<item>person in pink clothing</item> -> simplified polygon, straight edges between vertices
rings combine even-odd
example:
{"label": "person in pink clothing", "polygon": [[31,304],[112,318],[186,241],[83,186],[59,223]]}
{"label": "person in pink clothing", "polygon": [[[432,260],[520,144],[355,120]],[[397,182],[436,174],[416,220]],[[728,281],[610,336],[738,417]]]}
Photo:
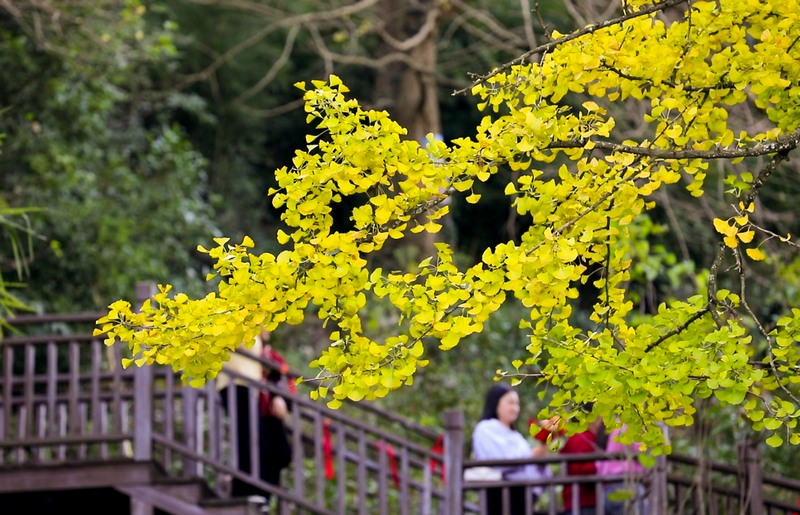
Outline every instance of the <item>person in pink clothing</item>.
{"label": "person in pink clothing", "polygon": [[627,479],[604,483],[604,514],[609,515],[644,515],[648,513],[644,486],[638,478],[646,471],[635,456],[641,451],[639,443],[623,444],[617,440],[627,430],[627,426],[623,425],[609,433],[605,451],[609,454],[624,454],[626,458],[599,461],[596,463],[597,475],[602,476],[626,476]]}

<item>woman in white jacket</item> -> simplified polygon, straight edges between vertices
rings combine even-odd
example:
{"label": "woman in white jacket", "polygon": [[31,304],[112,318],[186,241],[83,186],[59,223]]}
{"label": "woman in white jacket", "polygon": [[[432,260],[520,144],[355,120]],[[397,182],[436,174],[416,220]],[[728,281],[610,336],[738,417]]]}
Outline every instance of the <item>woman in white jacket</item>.
{"label": "woman in white jacket", "polygon": [[[472,436],[472,452],[475,460],[517,459],[543,455],[547,452],[544,446],[531,447],[528,440],[513,427],[520,414],[520,402],[517,392],[509,386],[499,383],[492,386],[487,394],[481,419],[475,427]],[[534,479],[549,477],[549,470],[544,466],[530,464],[518,466],[497,467],[505,480]],[[534,505],[541,488],[510,487],[511,513],[513,515],[525,515],[525,496],[529,494]],[[488,513],[502,514],[502,488],[489,488],[487,492],[487,503]]]}

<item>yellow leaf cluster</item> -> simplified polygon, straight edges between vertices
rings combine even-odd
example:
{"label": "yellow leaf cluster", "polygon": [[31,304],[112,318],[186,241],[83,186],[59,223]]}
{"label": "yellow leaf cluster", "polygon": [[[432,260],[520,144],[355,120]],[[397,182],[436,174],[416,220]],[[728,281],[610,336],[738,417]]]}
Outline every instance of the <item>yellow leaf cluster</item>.
{"label": "yellow leaf cluster", "polygon": [[[708,299],[709,291],[665,304],[648,320],[632,316],[631,248],[641,237],[635,229],[637,221],[655,204],[659,190],[685,179],[690,194],[700,197],[710,161],[739,158],[744,150],[769,156],[800,123],[800,7],[795,0],[697,0],[663,19],[652,14],[629,16],[625,21],[573,34],[554,34],[556,41],[538,61],[503,68],[475,84],[471,91],[487,113],[470,136],[444,143],[429,138],[427,146],[405,139],[406,132],[383,111],[363,110],[339,78],[300,84],[311,132],[290,165],[276,171],[277,187],[269,192],[287,228],[276,233],[281,252],[255,254],[249,237],[238,244],[219,238],[212,249],[199,248],[213,259],[218,290],[199,300],[172,294],[168,285],[135,313],[127,302],[115,302],[98,324],[111,344],[118,339],[129,344],[136,364],[169,363],[195,385],[215,376],[232,349],[253,338],[259,328],[301,323],[311,313],[330,328],[330,344],[312,364],[322,382],[313,395],[336,407],[344,400],[374,399],[412,382],[430,344],[448,350],[484,328],[485,321],[512,295],[529,310],[520,324],[528,333],[529,360],[514,367],[537,366],[540,379],[558,387],[550,406],[584,424],[592,414],[627,423],[646,445],[664,444],[657,424],[690,425],[695,417],[694,399],[713,395],[726,404],[745,404],[778,384],[752,363],[750,333],[737,317],[721,317],[713,310],[724,302],[732,310],[737,303],[731,295]],[[505,165],[518,172],[505,190],[518,214],[530,220],[530,227],[520,239],[485,249],[480,262],[461,270],[454,262],[453,249],[443,243],[411,269],[400,272],[369,268],[368,255],[412,232],[437,232],[448,208],[445,200],[455,192],[468,192],[466,202],[483,201],[471,188],[503,170]],[[766,258],[755,242],[752,198],[732,214],[712,220],[726,247],[758,260]],[[376,296],[390,303],[398,321],[397,333],[377,341],[366,334],[361,316],[367,303]],[[789,425],[797,411],[793,405],[771,406],[768,418],[747,403],[748,417],[770,430]],[[728,111],[752,98],[763,120],[736,134],[729,128]],[[590,329],[575,327],[571,316],[574,303],[587,287],[595,289]],[[630,106],[643,113],[644,132],[633,141],[612,116]],[[354,202],[351,231],[333,230],[332,207],[347,197]],[[796,361],[792,346],[775,344],[771,357]],[[645,0],[626,2],[629,14],[656,4]],[[583,414],[576,407],[591,400],[594,413]]]}

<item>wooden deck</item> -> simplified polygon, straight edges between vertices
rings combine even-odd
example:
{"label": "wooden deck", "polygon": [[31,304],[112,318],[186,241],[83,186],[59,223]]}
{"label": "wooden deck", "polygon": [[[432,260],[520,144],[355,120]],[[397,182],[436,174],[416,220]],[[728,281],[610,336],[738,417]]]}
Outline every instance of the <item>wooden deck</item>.
{"label": "wooden deck", "polygon": [[[73,507],[83,513],[235,515],[262,513],[263,498],[230,499],[225,485],[233,476],[274,494],[270,513],[357,514],[453,514],[486,512],[483,506],[486,488],[523,483],[464,483],[462,470],[479,464],[464,460],[466,435],[462,415],[457,409],[446,414],[441,429],[423,427],[364,403],[352,403],[334,412],[304,395],[280,391],[292,404],[290,425],[293,460],[279,489],[237,469],[235,456],[236,420],[226,415],[213,381],[198,390],[182,386],[175,373],[164,367],[120,369],[123,346],[106,347],[90,332],[100,312],[54,316],[20,317],[12,321],[19,331],[0,340],[0,500],[3,514],[45,512],[49,506]],[[794,514],[800,494],[800,480],[762,477],[757,446],[743,447],[738,465],[707,463],[702,467],[691,457],[674,455],[659,461],[649,480],[653,514]],[[602,484],[593,477],[568,477],[557,472],[552,479],[537,483],[547,491],[537,513],[557,514],[560,486],[590,481],[601,494]],[[255,415],[257,394],[262,389],[277,391],[275,386],[244,379],[225,369],[222,374],[245,381],[251,393],[250,413]],[[548,463],[553,470],[564,470],[568,459],[605,459],[605,455],[569,457],[555,456],[526,461]],[[444,436],[444,452],[435,450],[439,436]],[[258,442],[253,441],[252,455],[257,462]],[[110,508],[95,512],[101,500]],[[276,365],[243,353],[266,366]]]}

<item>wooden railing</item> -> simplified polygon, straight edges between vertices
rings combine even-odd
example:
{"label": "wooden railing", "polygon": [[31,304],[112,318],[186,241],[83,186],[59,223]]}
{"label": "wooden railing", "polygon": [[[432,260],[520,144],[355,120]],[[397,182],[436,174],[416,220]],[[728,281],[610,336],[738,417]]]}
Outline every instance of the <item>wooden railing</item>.
{"label": "wooden railing", "polygon": [[[612,482],[641,483],[647,493],[647,515],[730,515],[796,515],[800,510],[800,480],[762,476],[758,442],[740,443],[737,466],[733,466],[680,454],[658,457],[654,466],[641,476],[566,476],[567,463],[611,459],[616,457],[605,454],[555,455],[519,460],[465,461],[459,448],[465,439],[463,416],[459,410],[453,410],[445,415],[446,439],[458,445],[446,447],[445,461],[452,464],[459,473],[449,475],[448,494],[454,497],[448,500],[455,513],[490,513],[486,506],[486,493],[488,488],[500,488],[504,496],[510,496],[509,489],[515,486],[539,487],[545,491],[537,506],[529,506],[538,513],[553,515],[564,512],[560,500],[561,487],[571,484],[574,492],[581,484],[593,485],[596,499],[604,499],[604,485]],[[520,465],[526,464],[544,465],[555,472],[552,477],[525,481],[464,481],[463,471],[472,467]],[[602,503],[597,503],[596,515],[604,515]],[[507,504],[501,514],[509,513]]]}
{"label": "wooden railing", "polygon": [[2,367],[0,389],[3,401],[0,410],[0,463],[19,465],[31,462],[100,459],[128,456],[132,451],[134,408],[134,375],[132,370],[122,370],[120,366],[120,348],[104,348],[101,340],[92,337],[90,328],[84,332],[69,331],[69,326],[83,326],[96,320],[96,314],[79,314],[62,317],[20,317],[13,320],[14,327],[27,330],[25,336],[12,334],[1,340]]}
{"label": "wooden railing", "polygon": [[[552,456],[522,461],[547,465],[554,473],[552,478],[527,482],[464,482],[463,470],[478,465],[502,465],[520,461],[476,462],[465,460],[469,431],[459,410],[446,412],[443,431],[419,425],[367,403],[352,403],[335,412],[309,399],[306,391],[293,394],[278,386],[244,378],[226,368],[220,373],[248,387],[250,415],[256,413],[258,393],[264,389],[284,396],[291,405],[289,426],[294,462],[284,473],[281,489],[262,481],[257,473],[240,472],[236,462],[236,419],[222,409],[222,400],[213,380],[199,390],[183,386],[174,372],[166,367],[120,368],[125,345],[104,346],[101,338],[90,335],[99,313],[57,316],[19,317],[11,321],[18,330],[0,341],[0,467],[20,467],[118,460],[153,463],[168,477],[200,478],[222,497],[228,477],[236,477],[275,495],[276,513],[363,514],[438,514],[485,513],[486,488],[526,485],[543,487],[545,494],[538,508],[541,513],[555,514],[560,508],[560,489],[566,484],[592,483],[601,499],[604,478],[565,476],[566,465],[570,460],[605,459],[606,455]],[[646,477],[652,514],[794,514],[800,494],[800,480],[762,476],[757,444],[741,445],[738,465],[731,466],[679,455],[662,458]],[[439,434],[444,435],[444,454],[432,450]],[[269,368],[276,365],[244,351],[243,355]],[[258,441],[251,451],[258,457]]]}
{"label": "wooden railing", "polygon": [[[293,464],[284,474],[281,489],[261,480],[257,472],[240,472],[236,462],[237,416],[224,410],[215,380],[198,389],[184,387],[171,368],[156,366],[120,368],[125,345],[107,346],[90,332],[100,313],[78,315],[16,318],[10,321],[18,331],[0,340],[0,397],[0,466],[15,467],[75,464],[89,461],[120,460],[155,463],[169,477],[202,478],[212,490],[223,496],[227,481],[234,476],[274,495],[279,513],[313,513],[408,514],[445,512],[440,475],[442,454],[432,449],[439,433],[371,405],[351,403],[336,412],[310,400],[306,391],[294,394],[279,386],[242,377],[226,368],[219,374],[248,388],[251,420],[256,412],[259,392],[267,390],[285,397],[290,404],[289,437],[292,444]],[[276,365],[244,351],[236,351],[268,368]],[[252,454],[256,471],[260,441],[253,439]]]}

